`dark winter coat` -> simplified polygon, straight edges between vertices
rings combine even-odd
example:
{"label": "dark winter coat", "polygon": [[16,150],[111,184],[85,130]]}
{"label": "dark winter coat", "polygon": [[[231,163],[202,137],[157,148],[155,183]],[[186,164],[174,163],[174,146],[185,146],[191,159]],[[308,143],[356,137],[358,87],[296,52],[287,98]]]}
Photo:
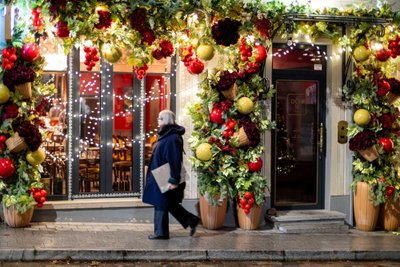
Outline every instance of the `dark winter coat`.
{"label": "dark winter coat", "polygon": [[[168,206],[168,203],[175,202],[181,203],[182,201],[184,193],[185,183],[180,183],[180,174],[182,165],[183,143],[182,135],[186,132],[184,127],[177,125],[165,125],[159,132],[159,137],[157,141],[152,155],[150,161],[146,177],[146,182],[143,197],[143,202],[158,207],[164,208]],[[151,171],[167,163],[169,163],[171,169],[169,183],[179,185],[177,189],[170,190],[162,194]]]}

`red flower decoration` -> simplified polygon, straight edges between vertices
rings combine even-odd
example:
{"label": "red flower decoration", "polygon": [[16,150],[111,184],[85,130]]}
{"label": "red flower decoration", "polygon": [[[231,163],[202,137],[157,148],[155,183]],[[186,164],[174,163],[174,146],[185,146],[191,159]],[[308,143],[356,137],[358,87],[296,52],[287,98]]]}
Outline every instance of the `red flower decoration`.
{"label": "red flower decoration", "polygon": [[16,118],[18,115],[18,105],[14,103],[10,103],[12,104],[5,105],[3,108],[2,121],[3,121],[10,118]]}
{"label": "red flower decoration", "polygon": [[379,122],[383,125],[381,126],[385,129],[390,129],[392,126],[393,122],[392,118],[390,114],[383,114],[380,118],[379,116]]}

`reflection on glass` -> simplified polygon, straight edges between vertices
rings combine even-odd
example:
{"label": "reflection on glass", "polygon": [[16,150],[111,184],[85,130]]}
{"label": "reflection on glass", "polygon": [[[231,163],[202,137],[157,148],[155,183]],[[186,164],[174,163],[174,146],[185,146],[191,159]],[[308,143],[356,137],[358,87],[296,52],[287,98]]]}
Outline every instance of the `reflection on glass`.
{"label": "reflection on glass", "polygon": [[112,186],[113,192],[127,192],[132,191],[132,142],[133,108],[133,97],[134,93],[133,82],[133,75],[130,73],[122,73],[120,74],[114,74],[113,78],[114,98],[114,122],[112,142],[113,146],[113,163]]}
{"label": "reflection on glass", "polygon": [[157,140],[158,124],[158,115],[161,110],[166,109],[170,109],[170,87],[169,80],[165,76],[157,75],[148,75],[146,79],[146,97],[145,101],[146,117],[146,123],[145,128],[146,132],[145,153],[145,161],[146,171],[152,152],[153,146]]}
{"label": "reflection on glass", "polygon": [[81,73],[80,84],[80,116],[81,120],[80,135],[80,150],[79,175],[80,177],[79,192],[99,192],[100,186],[100,131],[101,119],[100,100],[101,102],[100,93],[100,77],[99,73]]}
{"label": "reflection on glass", "polygon": [[276,116],[277,127],[275,133],[276,146],[275,157],[276,166],[275,189],[275,203],[280,204],[285,204],[292,203],[299,204],[316,203],[317,199],[317,141],[318,119],[318,83],[314,81],[277,81],[276,111],[277,117]]}
{"label": "reflection on glass", "polygon": [[48,106],[47,113],[42,114],[42,119],[46,128],[46,138],[43,145],[47,152],[46,160],[43,164],[42,182],[49,196],[62,195],[66,195],[66,129],[66,125],[65,120],[66,116],[67,90],[67,75],[63,72],[57,72],[53,73],[47,72],[42,75],[42,83],[48,85],[54,85],[56,91],[55,95],[45,98],[38,99],[38,105],[48,102]]}

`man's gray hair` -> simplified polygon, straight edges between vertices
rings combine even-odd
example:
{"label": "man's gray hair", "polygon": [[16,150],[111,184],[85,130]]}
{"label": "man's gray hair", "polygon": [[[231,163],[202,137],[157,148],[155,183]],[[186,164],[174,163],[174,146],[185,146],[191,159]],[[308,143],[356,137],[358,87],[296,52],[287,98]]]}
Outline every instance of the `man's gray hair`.
{"label": "man's gray hair", "polygon": [[175,115],[172,111],[168,110],[162,110],[159,114],[159,118],[162,118],[162,120],[165,124],[166,125],[176,124],[175,119]]}

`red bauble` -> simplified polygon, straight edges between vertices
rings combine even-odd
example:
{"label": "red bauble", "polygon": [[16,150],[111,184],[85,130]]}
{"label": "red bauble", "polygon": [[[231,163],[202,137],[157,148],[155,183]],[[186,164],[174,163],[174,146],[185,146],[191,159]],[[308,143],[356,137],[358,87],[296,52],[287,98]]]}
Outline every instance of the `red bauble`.
{"label": "red bauble", "polygon": [[0,179],[5,179],[9,177],[14,174],[15,170],[15,167],[13,161],[7,158],[1,158],[0,161]]}
{"label": "red bauble", "polygon": [[261,170],[263,163],[262,159],[260,158],[256,158],[258,159],[254,162],[249,162],[248,164],[248,168],[250,172],[256,172]]}
{"label": "red bauble", "polygon": [[385,49],[382,49],[376,52],[376,56],[377,60],[383,62],[387,61],[390,57],[391,56],[391,52]]}
{"label": "red bauble", "polygon": [[224,120],[222,116],[222,110],[220,108],[214,107],[211,112],[210,115],[210,121],[213,123],[220,124],[224,122]]}
{"label": "red bauble", "polygon": [[384,150],[386,153],[390,153],[393,149],[393,143],[391,139],[387,137],[384,137],[379,139],[378,143],[382,145]]}
{"label": "red bauble", "polygon": [[197,57],[190,62],[188,67],[187,68],[190,74],[198,74],[202,73],[204,69],[204,65],[202,61],[200,61]]}
{"label": "red bauble", "polygon": [[256,58],[255,59],[257,63],[262,63],[266,58],[267,53],[265,47],[264,47],[261,45],[256,45],[255,47],[257,50],[256,54]]}
{"label": "red bauble", "polygon": [[21,55],[24,60],[30,62],[32,62],[39,58],[40,54],[39,53],[39,48],[37,44],[33,43],[27,43],[23,45]]}

